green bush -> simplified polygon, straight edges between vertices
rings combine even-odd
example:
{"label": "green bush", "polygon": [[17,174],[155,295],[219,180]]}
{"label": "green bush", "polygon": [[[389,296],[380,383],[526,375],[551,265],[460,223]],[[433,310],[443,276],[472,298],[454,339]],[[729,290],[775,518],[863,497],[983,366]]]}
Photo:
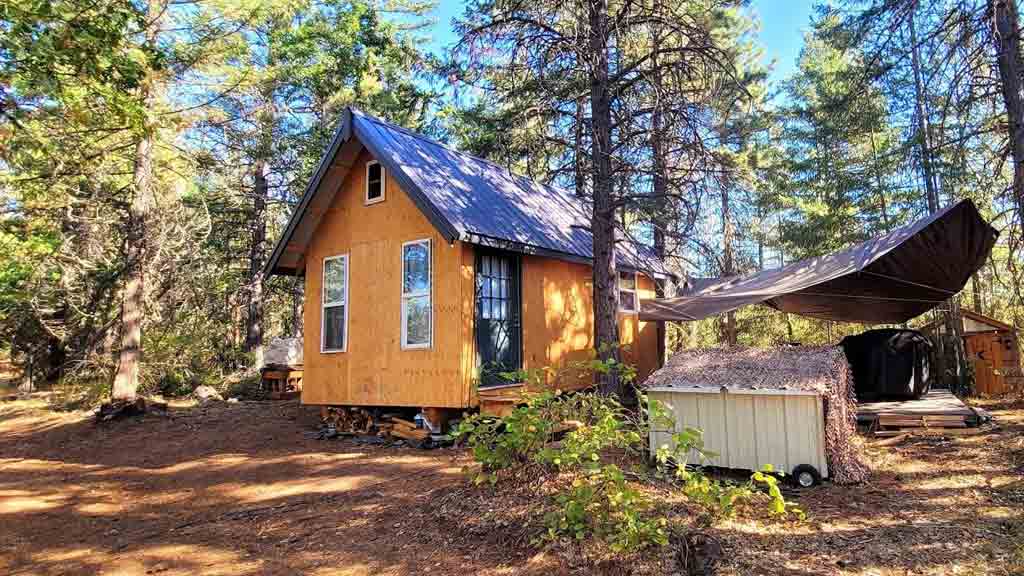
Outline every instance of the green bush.
{"label": "green bush", "polygon": [[244,400],[266,400],[268,393],[263,385],[261,376],[257,373],[251,373],[231,380],[222,392],[225,398],[235,397]]}
{"label": "green bush", "polygon": [[[691,464],[701,464],[716,455],[704,449],[702,430],[689,427],[673,435],[671,444],[653,449],[647,444],[651,425],[674,426],[669,410],[637,391],[640,409],[627,409],[615,398],[592,392],[568,394],[541,385],[558,379],[563,372],[545,369],[508,374],[510,380],[529,383],[527,388],[542,391],[523,394],[522,404],[502,419],[477,414],[465,417],[451,436],[467,444],[480,467],[467,469],[474,484],[497,484],[502,474],[528,471],[559,477],[564,486],[553,497],[554,508],[543,517],[546,530],[543,539],[599,537],[617,552],[628,552],[668,543],[668,522],[648,492],[627,479],[628,474],[641,481],[647,479],[647,471],[642,465],[627,473],[612,460],[616,458],[642,462],[652,455],[662,477],[676,480],[687,498],[703,510],[706,523],[733,516],[740,503],[757,503],[766,496],[757,488],[766,488],[770,516],[784,516],[791,511],[799,512],[785,502],[770,468],[754,474],[746,485],[721,482],[691,468]],[[572,371],[599,372],[613,371],[630,384],[636,371],[624,364],[594,359],[565,368]],[[688,461],[695,454],[699,462]],[[569,421],[575,425],[567,431]]]}
{"label": "green bush", "polygon": [[555,496],[558,508],[546,515],[547,537],[552,540],[564,535],[580,540],[592,534],[607,540],[614,551],[621,552],[633,551],[652,545],[664,545],[668,543],[667,518],[654,514],[654,503],[645,493],[630,486],[621,470],[614,463],[587,471],[576,478],[569,489]]}

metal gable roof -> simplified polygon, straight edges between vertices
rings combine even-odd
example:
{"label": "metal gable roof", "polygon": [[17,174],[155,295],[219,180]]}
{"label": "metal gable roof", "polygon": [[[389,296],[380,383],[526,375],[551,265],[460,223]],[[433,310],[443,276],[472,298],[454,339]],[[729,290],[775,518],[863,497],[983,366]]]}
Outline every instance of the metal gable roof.
{"label": "metal gable roof", "polygon": [[[354,135],[385,168],[428,218],[449,241],[456,240],[589,263],[593,254],[589,220],[583,201],[564,189],[540,184],[486,160],[465,154],[419,134],[386,122],[355,109],[349,109],[342,122],[351,128],[340,128],[327,154],[336,154],[340,146],[336,140]],[[647,246],[624,241],[619,244],[618,261],[621,266],[664,276],[666,270]],[[296,225],[291,221],[267,267],[267,273],[288,272],[279,263],[282,251]],[[308,196],[318,192],[323,170],[319,170],[291,220],[303,219]],[[332,161],[326,156],[322,165]]]}

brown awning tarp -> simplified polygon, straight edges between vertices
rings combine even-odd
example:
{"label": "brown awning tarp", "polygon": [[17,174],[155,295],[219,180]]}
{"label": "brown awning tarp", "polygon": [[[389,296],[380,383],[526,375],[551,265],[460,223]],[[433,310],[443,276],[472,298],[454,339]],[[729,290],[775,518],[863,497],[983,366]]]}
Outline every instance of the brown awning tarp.
{"label": "brown awning tarp", "polygon": [[724,278],[679,297],[641,301],[640,320],[698,320],[754,304],[765,304],[781,311],[827,320],[869,323],[901,323],[926,312],[960,291],[973,273],[982,266],[999,233],[984,220],[971,200],[962,201],[911,224],[838,253],[796,262],[785,267],[743,276]]}

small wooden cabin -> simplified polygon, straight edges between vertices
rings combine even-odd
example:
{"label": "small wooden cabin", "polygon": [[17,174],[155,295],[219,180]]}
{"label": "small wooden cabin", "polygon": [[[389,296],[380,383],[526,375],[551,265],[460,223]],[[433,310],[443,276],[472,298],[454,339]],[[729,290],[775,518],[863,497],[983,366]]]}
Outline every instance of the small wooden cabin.
{"label": "small wooden cabin", "polygon": [[[971,310],[962,309],[964,347],[967,360],[974,365],[975,377],[975,386],[978,393],[986,395],[1003,393],[1020,387],[1024,380],[1021,370],[1019,346],[1016,330],[1013,326]],[[925,332],[931,332],[937,329],[939,334],[945,334],[945,325],[941,322],[933,322],[921,328]]]}
{"label": "small wooden cabin", "polygon": [[[340,406],[380,406],[461,409],[479,405],[482,397],[507,399],[518,383],[504,381],[498,372],[558,365],[587,356],[594,346],[592,299],[592,241],[582,203],[568,191],[536,183],[487,161],[458,152],[428,138],[349,108],[268,263],[267,273],[305,276],[303,404]],[[657,323],[638,321],[639,299],[654,298],[655,283],[666,275],[661,263],[643,246],[622,242],[616,255],[620,274],[620,337],[627,360],[635,364],[641,379],[660,365]]]}

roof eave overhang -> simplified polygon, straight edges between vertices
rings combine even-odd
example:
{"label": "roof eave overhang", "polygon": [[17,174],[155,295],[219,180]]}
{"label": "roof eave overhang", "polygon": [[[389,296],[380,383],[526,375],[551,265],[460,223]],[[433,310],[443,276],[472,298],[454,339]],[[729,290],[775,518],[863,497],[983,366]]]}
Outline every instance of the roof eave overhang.
{"label": "roof eave overhang", "polygon": [[[461,240],[467,243],[487,247],[510,251],[524,254],[533,255],[592,266],[594,262],[592,258],[579,255],[495,237],[472,232],[467,232],[462,235]],[[638,272],[659,280],[671,277],[676,279],[676,276],[668,273],[660,272],[624,264],[619,264],[619,270]]]}
{"label": "roof eave overhang", "polygon": [[317,193],[324,178],[340,147],[352,137],[352,115],[350,110],[345,108],[342,119],[333,137],[312,178],[307,186],[297,207],[293,212],[283,233],[277,243],[263,270],[263,276],[278,275],[295,275],[298,271],[297,267],[280,266],[280,261],[299,223],[306,214],[313,198]]}

